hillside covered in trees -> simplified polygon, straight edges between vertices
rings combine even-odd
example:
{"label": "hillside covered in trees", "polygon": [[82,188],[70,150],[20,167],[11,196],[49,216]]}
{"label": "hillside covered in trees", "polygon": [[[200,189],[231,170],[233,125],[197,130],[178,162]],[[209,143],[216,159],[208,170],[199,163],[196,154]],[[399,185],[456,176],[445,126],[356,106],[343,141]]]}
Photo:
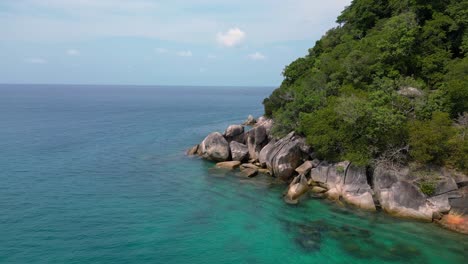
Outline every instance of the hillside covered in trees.
{"label": "hillside covered in trees", "polygon": [[293,62],[283,70],[284,80],[279,88],[264,100],[265,114],[275,120],[273,131],[277,136],[282,136],[293,130],[305,136],[319,158],[331,161],[349,160],[359,165],[370,165],[382,159],[393,162],[443,165],[468,172],[468,63],[468,36],[466,30],[468,23],[468,0],[354,0],[337,19],[338,26],[330,30],[309,50],[308,55]]}

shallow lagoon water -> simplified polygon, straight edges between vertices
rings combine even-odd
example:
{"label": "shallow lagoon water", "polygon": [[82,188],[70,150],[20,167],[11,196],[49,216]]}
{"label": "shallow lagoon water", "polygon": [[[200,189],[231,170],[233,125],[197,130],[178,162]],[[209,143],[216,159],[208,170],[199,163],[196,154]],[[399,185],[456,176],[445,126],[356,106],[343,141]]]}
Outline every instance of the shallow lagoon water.
{"label": "shallow lagoon water", "polygon": [[128,86],[0,85],[0,263],[309,263],[465,263],[468,252],[468,237],[428,224],[395,219],[380,213],[368,213],[344,207],[322,200],[310,198],[295,206],[285,204],[281,198],[285,186],[266,176],[246,180],[235,173],[214,169],[212,163],[183,155],[186,148],[199,142],[211,131],[222,131],[230,123],[239,123],[250,114],[259,115],[263,112],[261,102],[274,88],[242,87],[162,87]]}

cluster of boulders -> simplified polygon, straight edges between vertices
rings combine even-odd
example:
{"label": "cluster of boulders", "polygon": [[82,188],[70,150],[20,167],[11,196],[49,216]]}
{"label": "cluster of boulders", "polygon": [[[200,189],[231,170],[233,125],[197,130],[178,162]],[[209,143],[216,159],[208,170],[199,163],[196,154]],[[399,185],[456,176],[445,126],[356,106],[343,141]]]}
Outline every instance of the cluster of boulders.
{"label": "cluster of boulders", "polygon": [[[448,172],[441,170],[440,175],[437,180],[434,192],[429,196],[421,191],[411,170],[407,168],[394,168],[380,164],[373,169],[357,166],[347,161],[336,163],[330,163],[316,159],[312,148],[306,144],[305,139],[293,132],[282,138],[276,138],[272,136],[271,131],[273,124],[273,120],[263,117],[255,120],[251,115],[243,125],[230,125],[223,134],[216,132],[210,134],[199,144],[188,150],[188,155],[197,155],[209,160],[217,162],[216,167],[227,169],[240,169],[242,176],[253,177],[260,173],[269,174],[290,184],[284,194],[285,201],[293,204],[306,197],[322,197],[352,205],[366,210],[375,211],[379,209],[395,216],[420,220],[429,222],[436,221],[447,227],[468,234],[468,179],[465,175],[455,177]],[[456,221],[448,221],[456,217]]]}

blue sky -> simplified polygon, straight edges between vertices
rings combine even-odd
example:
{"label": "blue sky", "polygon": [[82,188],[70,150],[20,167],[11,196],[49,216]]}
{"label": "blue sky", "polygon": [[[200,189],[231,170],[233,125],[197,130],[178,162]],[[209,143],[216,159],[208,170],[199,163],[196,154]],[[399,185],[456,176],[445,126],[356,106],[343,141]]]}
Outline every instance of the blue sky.
{"label": "blue sky", "polygon": [[0,0],[0,83],[127,84],[158,85],[209,85],[278,86],[282,79],[281,72],[285,66],[298,57],[304,56],[325,31],[335,25],[335,19],[351,0],[240,0],[234,1],[194,0]]}

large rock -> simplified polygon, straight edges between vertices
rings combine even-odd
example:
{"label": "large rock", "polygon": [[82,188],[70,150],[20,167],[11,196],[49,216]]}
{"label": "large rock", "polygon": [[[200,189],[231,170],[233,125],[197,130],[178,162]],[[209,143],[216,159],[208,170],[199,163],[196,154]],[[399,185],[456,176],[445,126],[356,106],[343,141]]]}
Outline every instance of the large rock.
{"label": "large rock", "polygon": [[463,186],[465,187],[460,188],[457,192],[458,195],[454,195],[451,197],[449,197],[449,201],[451,208],[455,213],[468,215],[468,186]]}
{"label": "large rock", "polygon": [[454,180],[457,184],[458,187],[461,187],[468,186],[468,176],[460,172],[455,171],[451,171],[450,175]]}
{"label": "large rock", "polygon": [[408,175],[410,170],[407,168],[402,168],[397,170],[380,165],[375,168],[373,175],[373,188],[378,198],[379,198],[381,190],[390,188],[393,184],[399,181],[409,179]]}
{"label": "large rock", "polygon": [[249,156],[249,152],[247,146],[238,142],[234,141],[233,140],[230,144],[230,148],[231,152],[232,160],[237,161],[244,161],[248,160]]}
{"label": "large rock", "polygon": [[265,155],[265,162],[266,166],[269,170],[273,172],[273,175],[286,181],[290,179],[294,174],[297,167],[302,164],[305,157],[305,154],[301,151],[300,144],[298,138],[293,131],[290,134],[276,142],[273,146],[269,145],[269,151],[261,155]]}
{"label": "large rock", "polygon": [[363,193],[355,192],[345,192],[342,194],[343,200],[347,203],[355,206],[359,208],[371,211],[376,211],[376,209],[374,201],[371,192],[367,191]]}
{"label": "large rock", "polygon": [[229,144],[220,132],[213,132],[206,137],[202,142],[199,147],[200,152],[202,157],[211,160],[220,162],[221,161],[225,161],[229,159],[230,155],[230,149]]}
{"label": "large rock", "polygon": [[448,194],[442,194],[440,195],[431,197],[427,199],[429,203],[429,205],[435,214],[436,213],[446,213],[450,211],[451,207],[450,203],[449,202],[449,198]]}
{"label": "large rock", "polygon": [[230,142],[235,141],[240,143],[244,143],[244,127],[241,125],[231,125],[230,124],[224,133],[224,136],[228,142]]}
{"label": "large rock", "polygon": [[399,181],[392,184],[390,188],[380,189],[380,203],[384,211],[390,214],[400,217],[408,218],[430,222],[432,221],[433,211],[427,202],[425,195],[412,183],[405,181]]}
{"label": "large rock", "polygon": [[290,184],[288,188],[287,193],[285,197],[285,201],[289,203],[297,203],[297,201],[300,197],[301,196],[309,190],[309,188],[306,177],[303,175],[299,175],[294,178],[294,179]]}
{"label": "large rock", "polygon": [[345,177],[348,167],[350,163],[346,161],[338,163],[329,165],[328,163],[324,162],[318,165],[316,168],[312,169],[310,174],[312,181],[318,185],[326,188],[330,190],[336,188],[342,190],[343,188]]}
{"label": "large rock", "polygon": [[248,147],[250,159],[258,160],[261,149],[268,144],[270,130],[272,125],[272,120],[266,120],[261,123],[257,123],[253,128],[246,133],[246,143]]}
{"label": "large rock", "polygon": [[325,162],[321,163],[315,168],[311,170],[311,183],[326,189],[326,197],[332,200],[340,200],[341,197],[347,203],[366,210],[376,211],[376,209],[373,197],[373,191],[367,182],[366,169],[362,167],[355,166],[346,161],[330,165]]}
{"label": "large rock", "polygon": [[323,187],[327,187],[325,185],[327,181],[328,175],[328,171],[330,167],[329,167],[328,163],[324,162],[321,162],[317,167],[312,169],[310,173],[310,177],[313,182]]}
{"label": "large rock", "polygon": [[269,143],[264,147],[263,147],[259,154],[258,158],[259,162],[262,167],[266,167],[267,157],[270,152],[274,149],[276,141],[277,140],[273,139],[269,141]]}
{"label": "large rock", "polygon": [[216,164],[216,166],[217,168],[228,169],[232,170],[240,166],[241,164],[241,162],[239,161],[226,161],[224,162],[220,162]]}
{"label": "large rock", "polygon": [[362,209],[368,210],[375,211],[376,209],[373,197],[373,192],[370,186],[367,181],[366,168],[350,164],[347,168],[345,172],[344,183],[342,190],[342,194],[343,200],[349,204],[356,206]]}
{"label": "large rock", "polygon": [[457,190],[458,188],[457,184],[453,178],[449,177],[443,177],[437,180],[437,181],[435,190],[432,196],[435,196],[447,193],[453,191]]}

